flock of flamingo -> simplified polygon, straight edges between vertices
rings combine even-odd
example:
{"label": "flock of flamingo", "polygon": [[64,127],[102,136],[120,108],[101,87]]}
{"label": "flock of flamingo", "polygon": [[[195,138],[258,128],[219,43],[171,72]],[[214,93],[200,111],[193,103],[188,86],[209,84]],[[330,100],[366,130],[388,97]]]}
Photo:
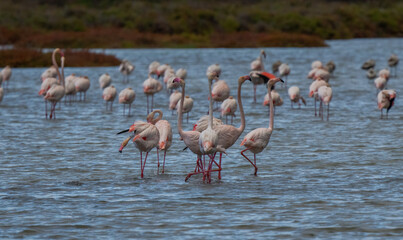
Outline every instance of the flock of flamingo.
{"label": "flock of flamingo", "polygon": [[[159,151],[164,151],[164,157],[162,170],[164,174],[166,152],[172,144],[172,127],[168,121],[162,119],[163,111],[153,109],[153,96],[164,88],[171,92],[169,99],[169,110],[177,111],[177,121],[178,133],[188,149],[197,156],[195,169],[187,175],[186,180],[197,174],[203,175],[203,181],[211,182],[211,174],[216,171],[220,180],[222,156],[229,147],[233,146],[245,129],[246,121],[242,103],[241,90],[243,84],[247,81],[252,82],[254,91],[254,102],[256,102],[256,86],[263,84],[267,84],[267,93],[264,99],[263,105],[268,106],[270,119],[268,128],[257,128],[245,135],[240,145],[245,148],[239,153],[254,167],[254,174],[257,175],[256,155],[264,150],[268,144],[274,128],[275,107],[283,105],[283,100],[275,89],[275,85],[279,82],[287,89],[287,77],[291,71],[288,64],[277,61],[272,66],[272,74],[266,71],[264,65],[265,51],[262,49],[257,59],[250,63],[251,72],[247,75],[238,78],[237,99],[230,95],[229,86],[225,81],[220,79],[221,69],[220,64],[214,64],[208,67],[206,73],[209,90],[209,110],[208,115],[202,116],[189,132],[182,129],[183,114],[190,112],[193,106],[193,99],[186,95],[185,90],[187,73],[185,69],[180,69],[175,72],[168,64],[161,64],[155,61],[149,65],[148,77],[143,83],[143,90],[147,97],[147,121],[136,121],[133,125],[117,134],[131,133],[122,143],[119,151],[122,152],[129,142],[133,141],[140,152],[141,172],[141,179],[144,175],[144,170],[148,154],[152,149],[157,148],[158,172],[160,167],[159,158]],[[42,96],[45,102],[45,117],[51,119],[56,119],[56,106],[64,97],[66,101],[76,100],[77,93],[79,93],[79,101],[85,101],[86,93],[90,86],[90,80],[86,77],[77,76],[73,74],[65,78],[64,73],[65,56],[59,48],[53,50],[52,59],[53,65],[41,74],[42,83],[38,94]],[[325,65],[318,61],[313,61],[307,77],[313,80],[309,88],[309,97],[314,98],[315,108],[315,116],[324,117],[323,108],[327,105],[327,120],[329,120],[329,108],[332,97],[332,90],[329,81],[336,67],[332,60]],[[388,69],[382,69],[376,74],[374,60],[369,60],[362,65],[362,69],[368,70],[367,77],[374,80],[377,91],[378,107],[381,111],[381,119],[383,115],[383,109],[386,109],[386,116],[393,105],[396,95],[396,91],[391,89],[385,89],[391,73]],[[117,90],[111,83],[111,77],[106,73],[99,77],[100,87],[103,91],[106,108],[112,110],[112,106],[117,94]],[[136,94],[132,88],[126,88],[118,94],[119,103],[123,104],[123,115],[125,115],[125,106],[128,105],[128,116]],[[290,86],[288,93],[292,109],[296,103],[301,108],[301,103],[306,104],[298,86]],[[135,66],[125,59],[118,69],[124,76],[124,82],[129,82],[129,75],[134,71]],[[1,86],[2,82],[6,82],[7,87],[11,74],[11,68],[7,66],[0,72],[0,102],[3,98],[4,92]],[[388,61],[389,66],[396,71],[399,60],[397,56],[393,54]],[[232,125],[232,120],[239,107],[241,124],[238,128]],[[226,119],[225,123],[218,119],[213,117],[213,112],[218,109]],[[248,151],[253,153],[253,160],[244,154]],[[60,70],[55,56],[60,53]],[[221,107],[213,108],[214,102],[221,103]],[[317,112],[316,101],[319,101],[319,108]],[[163,84],[158,80],[163,76]],[[48,101],[50,105],[50,110],[48,115]],[[228,116],[232,118],[228,125]],[[219,154],[219,159],[214,158]],[[145,156],[143,163],[143,151]]]}

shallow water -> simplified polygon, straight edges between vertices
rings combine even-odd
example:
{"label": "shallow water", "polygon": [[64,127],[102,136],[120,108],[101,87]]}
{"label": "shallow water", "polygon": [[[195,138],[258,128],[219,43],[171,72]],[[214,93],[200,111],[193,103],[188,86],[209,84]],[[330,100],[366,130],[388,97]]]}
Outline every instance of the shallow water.
{"label": "shallow water", "polygon": [[[173,144],[167,154],[165,174],[157,174],[156,151],[151,151],[145,169],[145,178],[140,178],[139,153],[132,143],[120,155],[118,151],[121,141],[126,137],[115,133],[128,127],[136,120],[145,120],[146,104],[141,84],[146,78],[149,63],[154,60],[169,64],[176,69],[182,67],[188,69],[187,92],[195,101],[188,123],[184,122],[184,129],[190,130],[199,117],[206,114],[208,108],[205,70],[211,63],[219,63],[223,70],[221,78],[228,81],[234,96],[239,76],[248,74],[250,62],[257,57],[260,49],[120,49],[103,51],[131,61],[137,66],[128,84],[124,84],[117,67],[87,68],[65,68],[66,76],[72,73],[88,76],[91,80],[91,87],[87,95],[87,101],[63,106],[57,112],[57,120],[45,120],[43,99],[37,95],[40,87],[40,75],[45,68],[29,68],[15,69],[6,94],[0,105],[0,220],[0,238],[53,238],[86,239],[113,238],[202,239],[216,236],[220,238],[283,239],[341,239],[401,239],[403,232],[403,134],[403,114],[401,102],[403,67],[398,68],[398,78],[390,78],[388,87],[397,91],[398,95],[388,119],[380,119],[373,81],[366,78],[365,71],[360,69],[362,63],[371,57],[377,61],[376,70],[387,67],[387,59],[393,53],[403,56],[403,39],[357,39],[329,42],[329,48],[264,48],[269,55],[265,61],[267,70],[275,60],[287,62],[291,68],[288,85],[298,85],[308,104],[292,111],[285,88],[277,87],[285,105],[276,108],[274,130],[268,147],[257,156],[258,176],[253,176],[253,167],[239,154],[242,149],[239,145],[244,135],[255,128],[268,126],[267,108],[261,105],[265,92],[264,86],[258,89],[258,104],[253,104],[252,83],[243,84],[242,93],[247,125],[245,131],[223,160],[222,181],[214,174],[212,184],[203,183],[201,176],[193,176],[188,182],[184,181],[186,174],[194,169],[195,158],[190,151],[181,151],[185,146],[177,134],[176,117],[168,109],[168,96],[164,90],[155,95],[155,109],[162,109],[174,132]],[[313,100],[307,98],[310,82],[306,77],[312,61],[318,59],[325,63],[332,59],[336,64],[336,70],[332,79],[333,97],[330,108],[330,121],[323,121],[314,115]],[[122,117],[123,107],[115,101],[113,112],[106,111],[98,81],[99,76],[108,71],[118,92],[127,86],[135,88],[134,116]],[[233,125],[241,124],[238,112]]]}

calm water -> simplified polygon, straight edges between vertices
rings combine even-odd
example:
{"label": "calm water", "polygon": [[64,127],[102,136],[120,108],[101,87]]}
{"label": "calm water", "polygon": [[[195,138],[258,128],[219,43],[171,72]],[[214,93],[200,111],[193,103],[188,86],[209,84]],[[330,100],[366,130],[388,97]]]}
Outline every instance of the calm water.
{"label": "calm water", "polygon": [[[314,117],[313,99],[307,99],[307,106],[291,111],[286,89],[277,86],[285,105],[276,108],[274,131],[269,145],[258,157],[258,176],[253,176],[253,168],[240,154],[240,142],[246,133],[258,127],[268,126],[267,108],[262,106],[265,88],[258,89],[258,104],[252,104],[252,84],[248,81],[242,88],[247,125],[245,131],[223,160],[222,180],[218,181],[215,174],[211,184],[204,184],[200,176],[193,176],[188,183],[184,181],[186,174],[194,169],[195,158],[190,151],[181,152],[185,145],[177,135],[176,116],[168,112],[168,96],[164,90],[155,96],[156,108],[162,109],[175,130],[173,144],[167,154],[165,174],[157,174],[155,150],[151,151],[145,170],[145,179],[140,178],[139,153],[132,143],[121,154],[117,151],[124,137],[115,133],[128,127],[136,120],[144,120],[146,115],[145,97],[141,85],[146,78],[149,63],[154,60],[169,64],[176,69],[182,67],[188,69],[187,92],[195,101],[189,122],[183,125],[188,131],[199,117],[205,114],[208,108],[205,70],[211,63],[219,63],[223,68],[222,78],[230,84],[232,94],[236,94],[237,78],[249,72],[249,64],[259,54],[259,49],[143,49],[105,50],[105,52],[132,61],[136,67],[129,84],[124,84],[117,67],[95,68],[66,68],[66,76],[72,73],[87,76],[92,80],[86,103],[77,103],[71,106],[62,105],[55,121],[45,119],[43,99],[37,95],[40,87],[40,75],[45,68],[13,69],[13,76],[0,107],[0,238],[70,239],[129,238],[205,239],[216,236],[220,239],[291,239],[400,239],[403,235],[403,108],[400,100],[402,92],[403,67],[399,65],[398,78],[389,79],[388,87],[397,90],[398,96],[387,120],[381,118],[377,108],[373,81],[366,78],[365,71],[360,69],[362,63],[371,57],[377,61],[377,70],[387,66],[387,59],[393,52],[403,58],[403,39],[371,39],[363,40],[329,41],[329,48],[265,48],[268,56],[265,62],[269,70],[273,61],[280,60],[290,65],[289,86],[297,84],[306,98],[311,80],[305,79],[312,61],[318,59],[324,62],[332,60],[338,65],[331,81],[334,95],[331,105],[329,123]],[[134,106],[134,116],[122,117],[123,108],[115,101],[113,112],[106,111],[98,81],[99,76],[107,71],[113,78],[113,83],[119,91],[131,85],[137,94]],[[241,122],[237,115],[234,124],[238,126]]]}

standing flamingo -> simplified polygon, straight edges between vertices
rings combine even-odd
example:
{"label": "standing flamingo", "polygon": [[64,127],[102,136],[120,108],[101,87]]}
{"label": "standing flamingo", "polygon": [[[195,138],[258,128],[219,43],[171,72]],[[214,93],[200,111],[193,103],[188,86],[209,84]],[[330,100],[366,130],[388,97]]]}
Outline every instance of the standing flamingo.
{"label": "standing flamingo", "polygon": [[157,68],[157,77],[159,80],[159,77],[164,75],[166,70],[168,69],[172,69],[170,65],[166,64],[161,64],[163,65],[159,65]]}
{"label": "standing flamingo", "polygon": [[[208,124],[209,115],[204,115],[195,123],[197,124],[193,124],[193,131],[197,131],[201,133],[203,131],[207,128]],[[224,123],[221,120],[214,117],[213,118],[213,128],[217,127],[215,126],[217,125],[221,125]]]}
{"label": "standing flamingo", "polygon": [[250,65],[251,70],[254,71],[263,71],[265,70],[264,65],[263,58],[266,58],[266,54],[264,50],[261,50],[258,58],[252,61]]}
{"label": "standing flamingo", "polygon": [[90,86],[90,81],[88,77],[86,76],[82,77],[77,77],[74,83],[75,85],[76,91],[80,94],[79,99],[80,102],[82,99],[82,94],[84,95],[83,97],[83,101],[86,101],[86,93]]}
{"label": "standing flamingo", "polygon": [[[271,93],[270,95],[271,87],[276,83],[280,81],[283,82],[283,79],[278,78],[271,74],[264,71],[261,75],[268,82],[269,99],[270,107],[270,119],[269,128],[258,128],[252,131],[246,135],[240,145],[247,147],[241,151],[241,155],[247,160],[254,166],[255,170],[254,174],[257,175],[257,171],[258,169],[256,163],[256,154],[261,152],[265,149],[268,144],[273,130],[274,122],[274,109],[273,102],[271,98]],[[243,152],[250,150],[254,155],[254,162],[251,161]]]}
{"label": "standing flamingo", "polygon": [[391,69],[394,69],[394,73],[393,76],[396,77],[397,77],[397,66],[399,62],[399,59],[397,55],[396,54],[392,54],[388,60],[388,64]]}
{"label": "standing flamingo", "polygon": [[263,84],[265,81],[261,76],[261,71],[251,71],[249,74],[250,77],[253,84],[254,94],[254,101],[252,102],[256,103],[256,93],[257,85]]}
{"label": "standing flamingo", "polygon": [[76,78],[75,74],[71,74],[65,78],[65,103],[66,105],[67,97],[69,97],[69,104],[71,104],[72,98],[75,97],[77,90],[76,92],[75,83]]}
{"label": "standing flamingo", "polygon": [[[185,99],[183,100],[182,101],[183,97],[178,102],[176,108],[179,115],[179,112],[181,112],[181,114],[186,113],[187,115],[187,123],[189,120],[189,112],[192,110],[194,101],[193,100],[190,96],[185,96]],[[181,103],[184,102],[183,105],[182,109],[183,110],[179,111],[179,106],[183,104]]]}
{"label": "standing flamingo", "polygon": [[288,76],[290,73],[290,68],[288,64],[284,63],[282,63],[279,67],[279,72],[281,77],[284,77],[285,75],[285,86],[287,89],[287,80]]}
{"label": "standing flamingo", "polygon": [[123,104],[124,108],[123,109],[123,115],[125,115],[125,107],[128,103],[128,116],[130,116],[131,105],[133,101],[134,101],[136,96],[135,91],[131,88],[130,87],[123,89],[119,94],[119,103]]}
{"label": "standing flamingo", "polygon": [[[166,154],[167,151],[170,147],[172,143],[172,128],[170,124],[167,120],[159,120],[159,121],[155,123],[160,135],[159,140],[159,144],[157,149],[158,163],[158,173],[159,171],[159,165],[160,167],[159,160],[159,150],[165,151],[164,152],[164,157],[163,164],[162,173],[164,173],[165,162]],[[162,116],[162,112],[160,115]]]}
{"label": "standing flamingo", "polygon": [[310,86],[310,90],[309,95],[310,99],[312,97],[314,98],[315,112],[315,116],[317,116],[316,100],[317,101],[318,99],[319,101],[317,92],[319,88],[319,87],[324,86],[329,86],[329,84],[323,80],[319,80],[321,79],[313,81],[311,85]]}
{"label": "standing flamingo", "polygon": [[323,104],[326,105],[327,105],[327,122],[329,119],[329,114],[330,102],[332,98],[332,90],[330,87],[326,86],[321,86],[318,90],[318,96],[321,102],[320,103],[320,108],[322,119],[323,121]]}
{"label": "standing flamingo", "polygon": [[273,74],[278,72],[279,70],[279,66],[283,63],[281,61],[277,61],[273,63],[272,66],[272,70]]}
{"label": "standing flamingo", "polygon": [[[58,47],[53,51],[52,56],[52,61],[56,69],[58,76],[58,84],[53,84],[50,88],[46,93],[44,97],[44,99],[50,102],[51,102],[51,110],[49,116],[51,120],[53,116],[55,120],[56,119],[55,108],[56,108],[56,104],[62,99],[65,94],[64,70],[64,63],[65,59],[63,54]],[[59,68],[56,61],[56,53],[60,53],[61,55],[61,72],[60,74]]]}
{"label": "standing flamingo", "polygon": [[215,102],[222,102],[229,97],[230,93],[230,89],[226,81],[222,80],[218,80],[213,84],[211,94],[212,100]]}
{"label": "standing flamingo", "polygon": [[181,98],[181,93],[177,90],[173,91],[169,98],[169,109],[172,110],[172,114],[176,108],[178,102]]}
{"label": "standing flamingo", "polygon": [[390,75],[390,71],[387,69],[381,69],[378,74],[379,77],[382,77],[386,79],[387,80],[389,79]]}
{"label": "standing flamingo", "polygon": [[105,101],[106,110],[108,110],[108,102],[110,102],[110,111],[112,111],[112,108],[113,102],[116,96],[117,92],[116,87],[115,89],[114,85],[110,85],[104,89],[103,94],[102,96]]}
{"label": "standing flamingo", "polygon": [[396,97],[396,92],[397,91],[389,89],[391,90],[383,90],[379,92],[377,97],[378,101],[378,109],[381,110],[381,120],[383,117],[383,109],[386,108],[386,118],[388,118],[388,113],[394,104],[394,101]]}
{"label": "standing flamingo", "polygon": [[41,74],[41,78],[42,82],[47,78],[56,78],[57,76],[57,72],[54,66],[52,65]]}
{"label": "standing flamingo", "polygon": [[124,82],[129,82],[129,75],[134,71],[135,67],[134,65],[127,60],[123,60],[119,67],[119,71],[123,74],[124,78]]}
{"label": "standing flamingo", "polygon": [[176,72],[175,75],[180,78],[184,80],[187,78],[187,70],[183,68],[179,68]]}
{"label": "standing flamingo", "polygon": [[110,85],[112,81],[111,82],[111,78],[109,74],[108,73],[104,73],[106,74],[102,74],[99,78],[99,82],[101,90],[102,89],[104,89]]}
{"label": "standing flamingo", "polygon": [[386,78],[382,77],[379,77],[375,79],[374,82],[375,86],[377,90],[383,90],[386,86],[387,82]]}
{"label": "standing flamingo", "polygon": [[[146,94],[147,98],[147,114],[151,111],[153,110],[153,106],[154,94],[162,90],[162,84],[157,80],[151,77],[150,77],[144,81],[143,84],[143,92]],[[151,94],[151,106],[150,108],[149,101],[149,97]]]}
{"label": "standing flamingo", "polygon": [[150,77],[154,76],[152,75],[157,76],[158,74],[158,68],[160,65],[160,63],[156,61],[152,61],[154,62],[150,63],[149,67],[148,70],[149,68],[148,75]]}
{"label": "standing flamingo", "polygon": [[219,64],[213,64],[211,65],[207,68],[206,75],[208,79],[216,79],[216,80],[220,77],[222,69],[221,68]]}
{"label": "standing flamingo", "polygon": [[4,67],[0,73],[1,76],[2,74],[3,82],[6,82],[6,89],[8,88],[8,84],[12,74],[11,68],[8,64],[5,68]]}
{"label": "standing flamingo", "polygon": [[[270,92],[271,93],[271,97],[274,107],[274,115],[276,111],[275,111],[277,106],[282,106],[283,104],[283,100],[280,95],[274,88],[274,86],[272,86],[272,88]],[[269,93],[267,93],[264,98],[263,106],[268,106],[269,108],[268,114],[269,113],[270,115],[270,98]]]}
{"label": "standing flamingo", "polygon": [[295,86],[293,86],[288,89],[288,93],[291,103],[291,108],[293,108],[293,103],[298,103],[299,109],[301,106],[300,99],[305,106],[306,104],[306,102],[304,98],[300,95],[300,91],[299,87]]}
{"label": "standing flamingo", "polygon": [[233,117],[235,117],[235,112],[237,109],[237,103],[235,99],[231,96],[229,96],[226,100],[225,99],[221,105],[221,114],[222,118],[224,115],[226,118],[226,124],[228,124],[228,116],[231,116],[231,125],[233,122]]}

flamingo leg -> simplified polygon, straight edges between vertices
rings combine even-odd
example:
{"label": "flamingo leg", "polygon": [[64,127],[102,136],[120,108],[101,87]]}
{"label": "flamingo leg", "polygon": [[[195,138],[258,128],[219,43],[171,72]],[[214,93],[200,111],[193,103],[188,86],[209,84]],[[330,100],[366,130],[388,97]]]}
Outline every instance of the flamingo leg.
{"label": "flamingo leg", "polygon": [[158,167],[157,173],[159,173],[159,165],[160,167],[159,158],[159,150],[157,147],[157,169]]}
{"label": "flamingo leg", "polygon": [[164,173],[165,162],[166,154],[166,148],[164,151],[164,157],[163,164],[162,173]]}
{"label": "flamingo leg", "polygon": [[141,178],[143,178],[143,174],[145,167],[146,161],[148,156],[148,152],[146,152],[146,154],[145,158],[144,163],[141,170]]}
{"label": "flamingo leg", "polygon": [[47,111],[47,102],[45,99],[45,118],[47,119],[48,118]]}
{"label": "flamingo leg", "polygon": [[[257,175],[257,171],[258,169],[256,165],[256,157],[254,160],[255,163],[254,163],[245,155],[244,154],[245,151],[250,150],[250,148],[247,148],[241,151],[241,155],[253,165],[255,169],[255,173],[253,174]],[[254,155],[255,157],[255,154]]]}
{"label": "flamingo leg", "polygon": [[202,160],[200,155],[198,155],[197,158],[196,166],[194,171],[193,173],[189,173],[185,179],[185,183],[192,175],[198,174],[203,172],[203,165]]}
{"label": "flamingo leg", "polygon": [[256,90],[257,86],[255,83],[253,87],[254,91],[254,103],[256,103]]}
{"label": "flamingo leg", "polygon": [[151,97],[151,111],[153,111],[153,100],[154,94],[152,94]]}
{"label": "flamingo leg", "polygon": [[218,174],[218,179],[221,179],[221,165],[222,157],[222,153],[220,153],[219,164],[218,165],[219,169]]}
{"label": "flamingo leg", "polygon": [[329,113],[330,103],[328,103],[327,116],[327,121],[329,121]]}
{"label": "flamingo leg", "polygon": [[147,94],[147,115],[149,112],[149,97]]}
{"label": "flamingo leg", "polygon": [[317,112],[316,103],[316,98],[314,97],[315,111],[315,118],[317,116]]}

